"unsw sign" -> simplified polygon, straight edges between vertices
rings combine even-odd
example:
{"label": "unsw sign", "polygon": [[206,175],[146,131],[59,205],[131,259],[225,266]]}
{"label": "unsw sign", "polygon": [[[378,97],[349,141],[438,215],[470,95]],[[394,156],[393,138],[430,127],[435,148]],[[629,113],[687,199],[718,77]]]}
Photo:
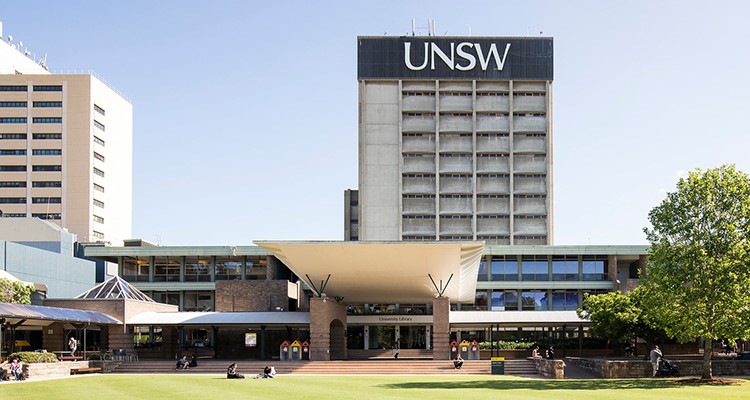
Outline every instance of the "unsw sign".
{"label": "unsw sign", "polygon": [[359,37],[358,42],[358,79],[407,79],[411,78],[432,79],[502,79],[553,80],[553,42],[551,38],[426,37]]}

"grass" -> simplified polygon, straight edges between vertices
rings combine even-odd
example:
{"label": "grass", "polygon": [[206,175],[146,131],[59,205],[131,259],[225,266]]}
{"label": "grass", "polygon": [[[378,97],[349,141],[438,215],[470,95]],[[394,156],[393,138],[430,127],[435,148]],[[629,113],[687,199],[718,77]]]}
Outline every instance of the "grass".
{"label": "grass", "polygon": [[688,399],[750,399],[750,380],[740,380],[735,384],[713,385],[688,385],[669,380],[639,379],[595,380],[545,380],[498,376],[320,376],[288,375],[270,379],[228,380],[218,375],[119,375],[103,374],[42,381],[0,384],[0,398],[60,400],[79,400],[93,398],[110,400],[133,399],[189,399],[206,398],[226,400],[233,399],[296,399],[380,400],[389,399],[419,400],[452,399],[468,400],[479,399],[520,399],[589,400],[604,399],[608,400],[625,399],[630,400],[663,398]]}

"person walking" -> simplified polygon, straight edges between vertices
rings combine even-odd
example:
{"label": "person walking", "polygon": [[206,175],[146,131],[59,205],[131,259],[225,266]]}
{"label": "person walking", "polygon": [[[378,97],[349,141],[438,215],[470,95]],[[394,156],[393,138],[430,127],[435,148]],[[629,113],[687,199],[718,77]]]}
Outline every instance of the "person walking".
{"label": "person walking", "polygon": [[652,377],[655,377],[659,368],[659,362],[663,355],[658,345],[654,345],[654,346],[649,355],[653,370]]}
{"label": "person walking", "polygon": [[75,357],[75,353],[77,349],[77,341],[74,336],[70,336],[68,343],[68,344],[70,351],[70,355],[71,357]]}
{"label": "person walking", "polygon": [[394,359],[398,359],[400,351],[400,339],[396,339],[396,340],[394,343],[393,351],[394,357]]}

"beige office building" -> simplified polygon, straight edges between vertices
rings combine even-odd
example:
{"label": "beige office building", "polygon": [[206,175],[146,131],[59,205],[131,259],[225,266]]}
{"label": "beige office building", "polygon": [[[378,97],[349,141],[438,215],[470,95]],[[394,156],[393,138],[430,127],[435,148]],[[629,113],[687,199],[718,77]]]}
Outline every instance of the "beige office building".
{"label": "beige office building", "polygon": [[547,245],[553,243],[552,178],[552,38],[407,37],[359,37],[358,41],[359,55],[359,192],[347,192],[346,240],[407,240],[424,241],[441,240],[481,241],[503,245]]}
{"label": "beige office building", "polygon": [[131,236],[132,221],[132,106],[129,101],[99,78],[91,74],[52,74],[41,64],[23,53],[24,49],[4,37],[0,43],[0,209],[4,217],[36,217],[57,223],[76,235],[79,242],[101,242],[119,245]]}

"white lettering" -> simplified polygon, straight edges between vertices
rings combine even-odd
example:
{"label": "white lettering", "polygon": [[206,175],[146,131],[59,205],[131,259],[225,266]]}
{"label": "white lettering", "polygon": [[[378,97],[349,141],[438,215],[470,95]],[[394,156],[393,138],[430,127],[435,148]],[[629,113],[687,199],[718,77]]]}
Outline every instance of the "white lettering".
{"label": "white lettering", "polygon": [[458,45],[456,51],[458,56],[470,62],[465,66],[463,66],[456,62],[456,69],[463,71],[467,71],[473,69],[476,65],[476,57],[472,54],[468,53],[463,50],[463,47],[467,47],[471,48],[473,45],[472,43],[463,42]]}
{"label": "white lettering", "polygon": [[455,45],[452,41],[450,44],[451,47],[450,52],[450,58],[438,47],[436,43],[432,43],[431,47],[432,51],[431,69],[435,71],[435,59],[436,59],[435,55],[439,56],[448,67],[452,70],[454,69],[454,49]]}
{"label": "white lettering", "polygon": [[488,57],[485,59],[483,54],[479,43],[475,43],[476,49],[478,54],[481,67],[483,71],[486,71],[488,65],[490,60],[490,56],[494,58],[497,66],[497,70],[501,71],[504,67],[505,60],[507,59],[507,55],[509,51],[511,44],[507,42],[504,54],[502,59],[499,57],[495,43],[491,44],[488,54]]}
{"label": "white lettering", "polygon": [[424,44],[424,61],[422,65],[416,68],[411,62],[410,57],[410,52],[411,42],[405,42],[405,52],[404,57],[406,66],[411,70],[417,71],[424,69],[427,65],[429,57],[428,52],[428,48],[429,44],[427,43]]}

